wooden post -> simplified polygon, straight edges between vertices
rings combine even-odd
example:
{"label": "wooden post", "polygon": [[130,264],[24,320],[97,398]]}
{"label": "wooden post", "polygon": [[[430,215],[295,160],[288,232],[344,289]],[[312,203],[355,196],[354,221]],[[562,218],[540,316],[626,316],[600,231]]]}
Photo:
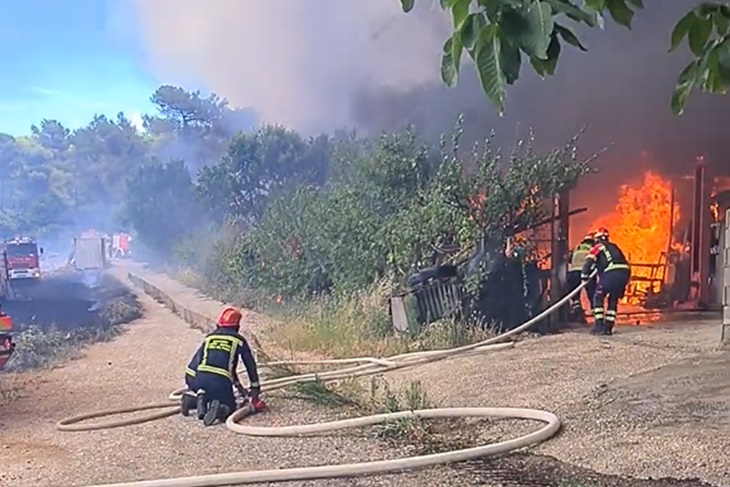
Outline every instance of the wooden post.
{"label": "wooden post", "polygon": [[[550,305],[555,304],[565,295],[567,266],[566,259],[568,251],[569,237],[569,194],[566,190],[563,194],[555,194],[552,204],[552,215],[554,219],[551,225],[551,263],[550,286]],[[567,321],[567,307],[563,307],[557,312],[551,315],[548,327],[551,332],[559,329],[561,325]]]}
{"label": "wooden post", "polygon": [[723,312],[722,315],[722,322],[721,341],[724,346],[730,347],[730,209],[727,209],[725,215],[721,237],[720,255],[718,257],[722,264],[722,278],[721,285],[723,286],[722,297]]}
{"label": "wooden post", "polygon": [[707,170],[704,159],[700,157],[697,161],[694,182],[692,232],[691,278],[697,285],[696,299],[698,306],[707,306],[711,301],[709,282],[711,221],[710,194],[711,187],[708,183]]}

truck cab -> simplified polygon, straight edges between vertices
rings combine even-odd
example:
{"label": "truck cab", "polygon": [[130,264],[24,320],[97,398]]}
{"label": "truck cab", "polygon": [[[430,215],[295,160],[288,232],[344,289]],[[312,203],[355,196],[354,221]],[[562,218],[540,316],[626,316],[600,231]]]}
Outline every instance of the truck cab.
{"label": "truck cab", "polygon": [[37,243],[33,240],[29,238],[17,238],[4,241],[3,258],[7,277],[10,281],[18,279],[37,279],[41,278],[40,257],[44,250],[38,247]]}

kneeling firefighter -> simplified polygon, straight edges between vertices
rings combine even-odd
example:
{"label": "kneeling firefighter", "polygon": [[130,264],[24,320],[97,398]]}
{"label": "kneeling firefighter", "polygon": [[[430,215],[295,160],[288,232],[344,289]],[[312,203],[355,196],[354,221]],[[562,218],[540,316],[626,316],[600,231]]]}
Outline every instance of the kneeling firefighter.
{"label": "kneeling firefighter", "polygon": [[[187,415],[194,406],[197,410],[198,418],[203,420],[205,425],[211,425],[217,420],[224,421],[236,408],[236,401],[233,389],[235,388],[244,399],[249,399],[254,410],[261,410],[266,406],[259,397],[260,387],[256,363],[247,341],[239,332],[242,315],[237,309],[229,307],[223,310],[218,319],[216,329],[207,335],[186,368],[186,383],[190,391],[183,395],[181,409],[183,415]],[[249,392],[242,386],[236,372],[239,358],[243,361],[250,383]]]}
{"label": "kneeling firefighter", "polygon": [[[582,269],[588,255],[595,242],[593,234],[589,233],[583,239],[574,249],[570,251],[568,258],[568,268],[567,277],[568,291],[571,292],[577,288],[582,282]],[[584,311],[581,304],[581,295],[579,293],[571,299],[571,303],[570,315],[582,323],[586,323]],[[595,289],[595,281],[591,281],[586,285],[585,290],[588,300],[590,306],[592,306]]]}
{"label": "kneeling firefighter", "polygon": [[[631,275],[631,268],[621,249],[614,243],[609,240],[609,231],[604,228],[599,228],[594,234],[595,243],[589,252],[582,269],[582,279],[587,280],[596,267],[598,271],[598,282],[594,293],[593,304],[593,314],[595,322],[592,333],[596,334],[611,335],[615,324],[619,299],[623,297]],[[604,312],[604,301],[607,297],[607,307]]]}

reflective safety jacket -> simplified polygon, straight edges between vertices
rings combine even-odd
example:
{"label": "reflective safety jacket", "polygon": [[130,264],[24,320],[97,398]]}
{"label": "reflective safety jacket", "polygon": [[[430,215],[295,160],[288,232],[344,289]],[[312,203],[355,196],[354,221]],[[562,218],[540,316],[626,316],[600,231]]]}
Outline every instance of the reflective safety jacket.
{"label": "reflective safety jacket", "polygon": [[572,272],[581,271],[589,252],[594,244],[590,241],[583,241],[571,251],[569,258],[568,268],[568,272]]}
{"label": "reflective safety jacket", "polygon": [[614,242],[602,241],[595,244],[588,253],[587,257],[582,269],[582,277],[587,278],[593,271],[597,267],[599,276],[607,272],[614,270],[623,269],[630,270],[630,266],[622,251]]}
{"label": "reflective safety jacket", "polygon": [[250,383],[250,387],[260,387],[256,363],[247,341],[236,330],[219,327],[206,336],[186,368],[186,376],[196,377],[201,373],[211,373],[228,379],[234,384],[240,384],[236,371],[240,357],[245,367]]}

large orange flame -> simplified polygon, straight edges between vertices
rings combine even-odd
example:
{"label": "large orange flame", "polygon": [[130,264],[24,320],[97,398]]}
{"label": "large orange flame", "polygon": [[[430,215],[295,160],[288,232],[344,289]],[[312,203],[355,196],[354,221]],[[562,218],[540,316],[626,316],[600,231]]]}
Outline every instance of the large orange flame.
{"label": "large orange flame", "polygon": [[681,216],[676,202],[672,212],[672,184],[653,171],[646,171],[641,184],[621,186],[618,201],[613,212],[605,214],[595,220],[592,229],[601,226],[608,228],[611,240],[621,248],[632,265],[632,278],[631,295],[645,293],[650,287],[657,293],[661,284],[660,280],[652,282],[640,281],[634,278],[662,279],[663,275],[663,265],[666,253],[673,244],[671,232]]}

